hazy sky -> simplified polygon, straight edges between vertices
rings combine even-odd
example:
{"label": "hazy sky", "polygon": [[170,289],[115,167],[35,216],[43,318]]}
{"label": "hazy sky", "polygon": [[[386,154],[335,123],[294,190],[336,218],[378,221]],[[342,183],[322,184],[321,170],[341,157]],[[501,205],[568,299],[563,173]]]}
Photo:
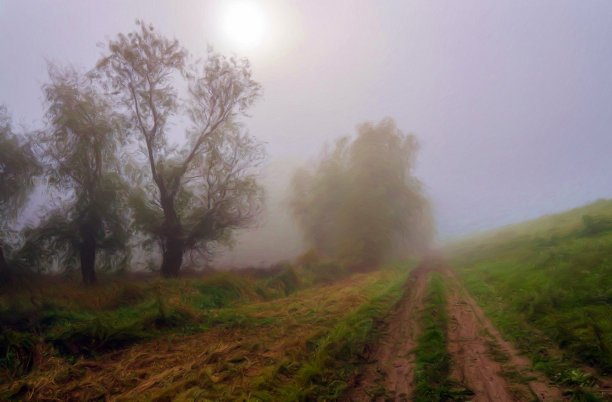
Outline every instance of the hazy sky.
{"label": "hazy sky", "polygon": [[149,21],[165,34],[179,39],[193,54],[204,56],[208,42],[224,53],[236,52],[251,59],[255,78],[263,85],[264,95],[251,111],[250,132],[266,142],[271,161],[283,157],[305,159],[317,154],[325,142],[354,131],[356,124],[392,116],[403,131],[415,133],[422,143],[417,172],[434,202],[440,237],[446,238],[570,208],[601,198],[612,198],[612,2],[606,1],[322,1],[259,1],[268,26],[260,47],[244,49],[230,43],[220,22],[230,1],[50,1],[0,0],[0,103],[7,104],[15,123],[36,127],[42,115],[42,85],[46,80],[46,60],[88,68],[92,67],[102,51],[95,44],[135,28],[134,19]]}

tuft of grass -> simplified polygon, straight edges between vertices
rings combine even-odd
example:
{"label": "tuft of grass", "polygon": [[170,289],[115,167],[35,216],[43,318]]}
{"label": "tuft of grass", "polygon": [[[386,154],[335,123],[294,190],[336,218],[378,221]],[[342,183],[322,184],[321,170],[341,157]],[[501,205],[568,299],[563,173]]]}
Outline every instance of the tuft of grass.
{"label": "tuft of grass", "polygon": [[37,337],[33,334],[18,332],[10,330],[5,330],[0,333],[0,369],[9,373],[13,376],[19,376],[27,372],[31,369],[37,354],[37,350],[36,346],[38,342]]}

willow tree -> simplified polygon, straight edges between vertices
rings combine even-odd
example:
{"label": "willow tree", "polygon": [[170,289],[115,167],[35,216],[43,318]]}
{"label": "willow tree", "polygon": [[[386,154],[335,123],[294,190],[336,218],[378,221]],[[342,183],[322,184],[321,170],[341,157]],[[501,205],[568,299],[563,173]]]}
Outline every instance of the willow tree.
{"label": "willow tree", "polygon": [[49,183],[55,188],[61,205],[48,213],[38,228],[29,235],[46,242],[56,251],[62,251],[66,263],[79,263],[84,284],[96,283],[96,257],[101,251],[114,252],[124,248],[127,240],[128,221],[125,214],[127,195],[126,187],[121,175],[119,152],[124,141],[125,123],[102,94],[93,80],[70,69],[61,69],[49,66],[50,82],[43,87],[47,106],[48,129],[41,132],[38,139]]}
{"label": "willow tree", "polygon": [[31,143],[15,133],[12,128],[9,116],[4,106],[0,106],[0,283],[8,281],[10,277],[8,258],[5,252],[12,236],[11,224],[15,222],[24,206],[34,185],[34,177],[40,172],[40,166],[31,148]]}
{"label": "willow tree", "polygon": [[428,247],[433,235],[433,223],[430,206],[423,192],[421,183],[412,173],[418,146],[415,136],[403,134],[391,119],[386,119],[377,124],[366,123],[359,126],[356,139],[347,137],[339,139],[333,148],[324,152],[319,162],[302,169],[294,177],[289,202],[292,213],[311,245],[326,255],[340,259],[350,266],[373,267],[389,256],[404,256],[408,253]]}
{"label": "willow tree", "polygon": [[[224,57],[209,50],[207,60],[190,63],[190,56],[177,40],[171,40],[158,33],[152,26],[137,21],[139,29],[126,35],[120,34],[108,43],[108,53],[98,62],[98,69],[106,78],[108,87],[118,95],[127,107],[126,114],[135,128],[134,133],[139,139],[150,181],[133,200],[137,220],[143,230],[158,239],[162,252],[161,273],[168,278],[179,274],[185,253],[192,250],[208,253],[212,244],[228,240],[233,229],[246,226],[260,211],[261,189],[256,183],[253,169],[263,160],[263,147],[243,131],[237,120],[254,102],[260,91],[260,85],[253,80],[248,61]],[[190,126],[184,132],[185,141],[179,146],[172,145],[169,140],[174,122],[187,117]],[[179,88],[186,88],[185,97],[179,98]]]}

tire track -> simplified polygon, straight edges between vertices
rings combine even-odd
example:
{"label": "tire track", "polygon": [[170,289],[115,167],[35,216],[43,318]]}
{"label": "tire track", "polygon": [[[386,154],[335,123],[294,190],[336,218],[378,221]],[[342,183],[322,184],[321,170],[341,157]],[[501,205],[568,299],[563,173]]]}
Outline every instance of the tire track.
{"label": "tire track", "polygon": [[[449,351],[453,357],[453,367],[452,378],[472,390],[475,394],[472,401],[527,401],[536,398],[541,401],[558,401],[565,400],[560,390],[552,384],[542,375],[533,371],[529,359],[519,355],[512,345],[504,340],[497,329],[493,326],[473,299],[450,270],[446,267],[441,270],[446,278],[449,289],[448,300],[448,311],[450,319],[448,337]],[[503,363],[492,358],[495,352],[507,361]],[[513,373],[516,380],[511,382],[503,373]]]}
{"label": "tire track", "polygon": [[406,289],[402,298],[395,307],[388,327],[378,343],[367,358],[370,362],[362,372],[354,377],[352,387],[346,394],[344,400],[359,401],[367,400],[384,401],[403,401],[408,400],[414,387],[415,358],[413,350],[417,345],[417,313],[421,308],[426,278],[429,271],[425,264],[421,264],[418,268],[413,271],[405,285]]}
{"label": "tire track", "polygon": [[419,313],[423,308],[423,297],[426,287],[428,274],[434,270],[441,273],[447,286],[447,309],[449,320],[447,336],[448,350],[452,357],[451,379],[457,384],[457,389],[470,389],[474,394],[469,401],[561,401],[568,400],[561,391],[540,373],[533,371],[529,358],[519,355],[513,345],[502,338],[499,332],[486,317],[481,309],[449,268],[432,260],[427,260],[412,272],[406,284],[406,291],[394,310],[389,323],[378,344],[373,347],[368,357],[369,363],[352,380],[343,399],[353,401],[373,400],[378,401],[409,401],[414,389],[415,357],[414,352],[420,332],[418,321]]}

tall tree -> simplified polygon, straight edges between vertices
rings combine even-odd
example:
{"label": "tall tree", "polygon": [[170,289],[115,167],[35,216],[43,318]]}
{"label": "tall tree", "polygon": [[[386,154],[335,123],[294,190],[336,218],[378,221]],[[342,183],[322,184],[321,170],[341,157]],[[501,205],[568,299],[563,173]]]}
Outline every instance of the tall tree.
{"label": "tall tree", "polygon": [[[211,244],[229,239],[232,230],[247,225],[260,211],[261,189],[255,181],[254,170],[261,162],[264,155],[262,146],[242,131],[236,119],[244,114],[258,96],[261,87],[252,78],[248,61],[224,57],[209,50],[207,60],[188,65],[189,53],[175,40],[170,40],[155,31],[152,26],[137,21],[140,29],[126,35],[122,34],[108,43],[108,54],[99,61],[98,68],[107,78],[108,88],[120,93],[141,144],[150,175],[150,185],[144,186],[140,195],[133,200],[137,219],[141,228],[158,239],[162,252],[161,273],[168,278],[178,276],[186,252],[194,249],[208,254]],[[185,114],[191,124],[185,133],[186,140],[180,148],[169,144],[171,121]],[[179,86],[188,88],[186,99],[179,99]]]}
{"label": "tall tree", "polygon": [[8,281],[10,277],[9,263],[7,262],[8,256],[6,252],[11,232],[11,225],[18,217],[27,200],[30,193],[34,186],[34,178],[40,171],[40,166],[31,148],[31,143],[19,136],[13,131],[8,113],[4,106],[0,106],[0,283]]}
{"label": "tall tree", "polygon": [[290,200],[291,211],[305,234],[305,238],[316,248],[325,254],[343,260],[348,266],[374,267],[386,257],[393,255],[400,256],[418,248],[422,249],[427,246],[433,235],[433,222],[429,204],[423,193],[421,182],[411,174],[418,146],[414,136],[402,133],[391,119],[386,119],[377,124],[367,123],[358,126],[358,136],[353,139],[346,137],[337,141],[333,149],[325,151],[318,164],[300,170],[294,177]]}
{"label": "tall tree", "polygon": [[60,192],[61,206],[51,211],[34,233],[36,237],[50,241],[55,249],[65,251],[66,262],[79,262],[83,283],[90,284],[96,283],[96,256],[100,250],[114,251],[123,247],[127,239],[127,222],[125,214],[126,189],[120,173],[118,152],[124,139],[125,123],[100,93],[94,82],[88,77],[79,74],[72,69],[61,69],[49,66],[50,83],[43,87],[47,106],[47,117],[49,128],[40,133],[39,141],[49,183]]}

